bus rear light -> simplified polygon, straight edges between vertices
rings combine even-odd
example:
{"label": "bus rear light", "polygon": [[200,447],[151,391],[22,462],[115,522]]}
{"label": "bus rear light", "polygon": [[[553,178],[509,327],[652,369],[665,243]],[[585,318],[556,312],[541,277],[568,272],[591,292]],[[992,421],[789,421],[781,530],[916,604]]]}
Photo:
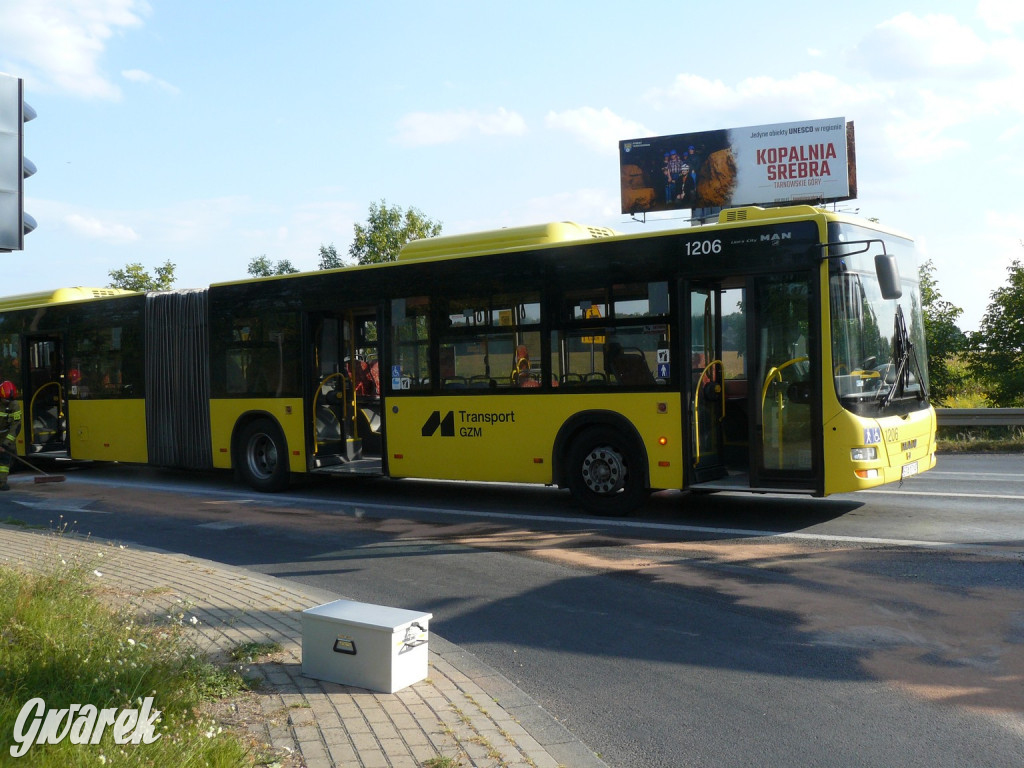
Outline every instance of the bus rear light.
{"label": "bus rear light", "polygon": [[856,476],[863,479],[877,479],[879,475],[877,469],[859,469],[855,471]]}
{"label": "bus rear light", "polygon": [[870,447],[856,447],[851,450],[851,457],[853,461],[875,461],[878,457],[878,452],[876,447],[872,446]]}
{"label": "bus rear light", "polygon": [[394,459],[398,459],[399,460],[404,458],[404,455],[402,454],[394,454],[393,457]]}
{"label": "bus rear light", "polygon": [[671,463],[668,461],[659,461],[658,464],[659,467],[670,467]]}
{"label": "bus rear light", "polygon": [[666,402],[658,402],[656,408],[658,413],[663,414],[668,413],[668,407]]}
{"label": "bus rear light", "polygon": [[543,464],[544,462],[543,458],[537,457],[536,456],[533,460],[534,465],[535,464]]}
{"label": "bus rear light", "polygon": [[660,437],[659,436],[658,443],[659,445],[663,446],[667,445],[668,441],[668,438],[664,436]]}

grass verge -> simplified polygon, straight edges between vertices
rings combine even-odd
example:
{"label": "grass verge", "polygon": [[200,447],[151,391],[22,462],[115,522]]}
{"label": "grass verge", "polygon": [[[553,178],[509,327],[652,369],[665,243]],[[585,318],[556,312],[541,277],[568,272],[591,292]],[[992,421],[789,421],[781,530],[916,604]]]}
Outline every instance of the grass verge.
{"label": "grass verge", "polygon": [[[38,768],[92,766],[207,766],[221,768],[255,765],[256,759],[234,734],[220,731],[215,721],[200,715],[203,702],[239,693],[247,684],[236,671],[213,665],[188,642],[179,626],[142,623],[128,610],[113,611],[98,598],[87,568],[65,564],[43,573],[29,573],[0,566],[0,766],[31,765]],[[92,704],[97,709],[142,709],[145,698],[152,697],[152,709],[162,712],[153,732],[160,735],[150,744],[116,744],[113,727],[106,727],[97,744],[73,744],[69,735],[54,744],[33,744],[23,757],[12,757],[11,750],[31,732],[32,718],[25,718],[21,732],[15,727],[24,706],[32,699],[43,698],[47,712]],[[70,735],[84,730],[86,722],[65,716],[57,733],[70,724]]]}
{"label": "grass verge", "polygon": [[1024,453],[1024,428],[1017,426],[963,427],[946,426],[937,428],[937,447],[940,453]]}

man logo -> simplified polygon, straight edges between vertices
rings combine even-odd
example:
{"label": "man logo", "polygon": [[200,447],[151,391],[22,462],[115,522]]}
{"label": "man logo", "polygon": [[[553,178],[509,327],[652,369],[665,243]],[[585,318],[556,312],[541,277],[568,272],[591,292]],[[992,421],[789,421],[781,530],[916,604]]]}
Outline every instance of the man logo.
{"label": "man logo", "polygon": [[454,422],[454,411],[449,411],[442,421],[440,411],[434,411],[427,419],[422,428],[422,437],[430,437],[434,435],[440,427],[442,437],[455,435]]}

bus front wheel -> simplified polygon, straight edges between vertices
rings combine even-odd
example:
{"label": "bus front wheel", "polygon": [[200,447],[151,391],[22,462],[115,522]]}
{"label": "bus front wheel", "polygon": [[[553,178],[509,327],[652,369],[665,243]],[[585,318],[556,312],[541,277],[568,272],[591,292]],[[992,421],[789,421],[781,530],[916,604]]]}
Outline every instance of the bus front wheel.
{"label": "bus front wheel", "polygon": [[237,460],[236,465],[244,481],[251,487],[259,491],[268,492],[280,491],[287,487],[289,480],[288,459],[286,442],[280,428],[270,419],[258,419],[245,426],[238,437]]}
{"label": "bus front wheel", "polygon": [[573,441],[567,457],[568,486],[572,495],[578,504],[591,514],[606,516],[629,514],[641,504],[646,494],[646,490],[635,448],[615,430],[605,427],[595,427],[585,431]]}

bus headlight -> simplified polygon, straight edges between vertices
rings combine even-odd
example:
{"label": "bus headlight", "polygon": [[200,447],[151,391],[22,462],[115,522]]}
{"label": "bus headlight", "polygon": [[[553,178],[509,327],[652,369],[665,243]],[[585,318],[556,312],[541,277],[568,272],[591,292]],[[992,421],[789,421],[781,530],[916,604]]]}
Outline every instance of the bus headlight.
{"label": "bus headlight", "polygon": [[877,448],[873,446],[869,447],[854,447],[851,452],[851,457],[853,461],[876,461],[878,456]]}

